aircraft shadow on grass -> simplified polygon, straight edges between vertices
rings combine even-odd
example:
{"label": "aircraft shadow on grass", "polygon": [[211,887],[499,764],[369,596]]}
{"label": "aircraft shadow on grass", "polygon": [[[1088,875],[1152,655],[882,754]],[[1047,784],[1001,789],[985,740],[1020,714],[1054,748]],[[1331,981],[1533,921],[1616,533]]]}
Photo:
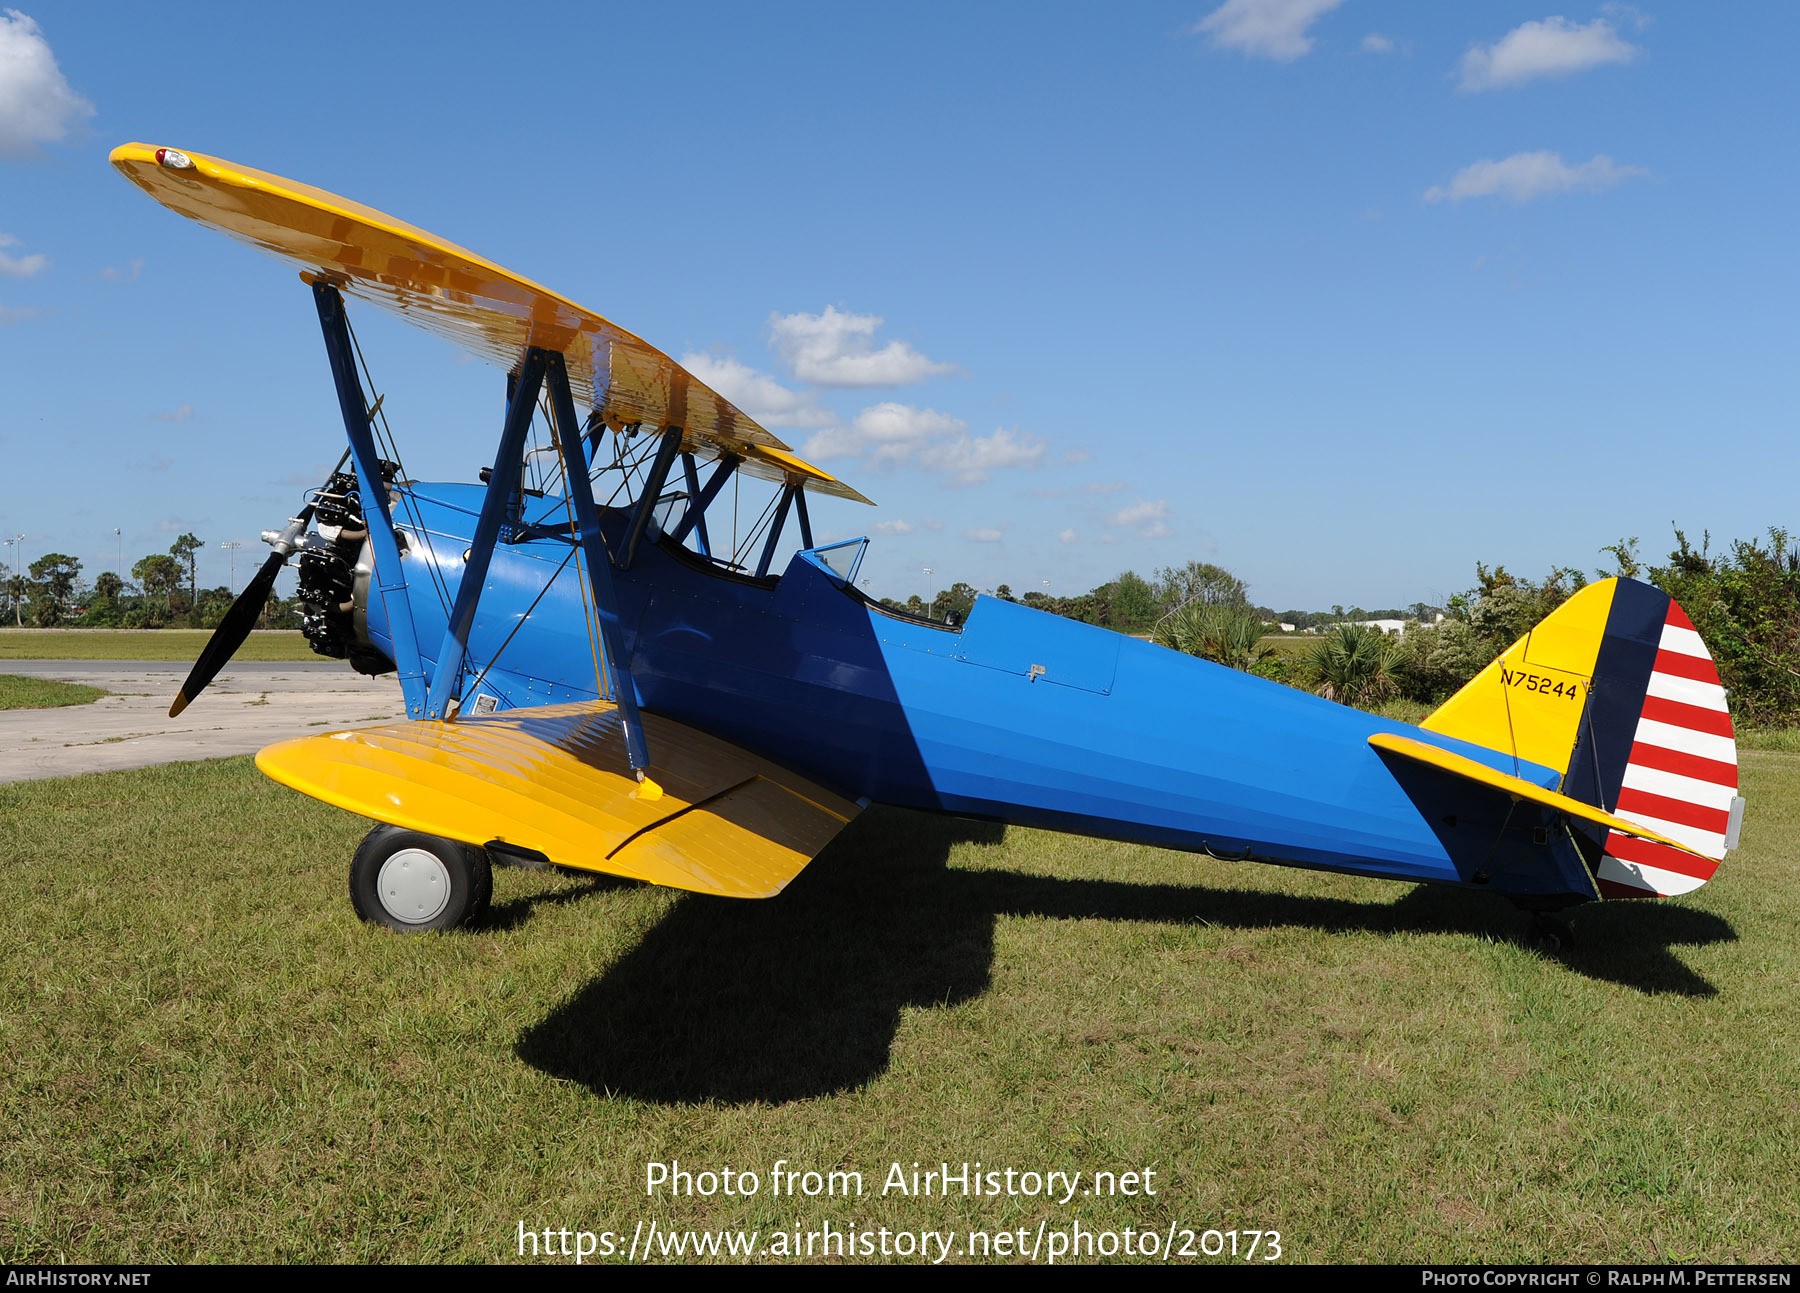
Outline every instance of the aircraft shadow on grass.
{"label": "aircraft shadow on grass", "polygon": [[[996,919],[1003,916],[1206,924],[1246,929],[1298,926],[1330,932],[1443,933],[1515,939],[1526,929],[1526,918],[1488,895],[1422,885],[1385,904],[1242,890],[1055,878],[1004,871],[953,871],[945,864],[956,843],[998,844],[1002,826],[878,808],[864,813],[776,901],[748,902],[693,896],[682,901],[640,944],[521,1036],[516,1053],[532,1067],[596,1091],[664,1103],[781,1103],[853,1090],[884,1073],[903,1006],[954,1005],[975,998],[989,986]],[[1733,927],[1720,917],[1679,905],[1599,903],[1578,917],[1579,949],[1562,961],[1573,972],[1654,994],[1709,996],[1717,990],[1673,955],[1671,947],[1735,940]],[[536,903],[573,901],[610,884],[602,883],[497,905],[490,923],[510,927],[527,919]]]}

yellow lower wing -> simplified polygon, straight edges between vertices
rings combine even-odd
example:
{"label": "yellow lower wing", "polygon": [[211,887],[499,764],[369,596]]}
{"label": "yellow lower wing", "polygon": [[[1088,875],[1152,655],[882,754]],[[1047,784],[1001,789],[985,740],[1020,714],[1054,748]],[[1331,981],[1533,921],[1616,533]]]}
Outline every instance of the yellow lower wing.
{"label": "yellow lower wing", "polygon": [[664,790],[660,798],[638,797],[616,709],[603,701],[525,709],[449,722],[418,721],[309,737],[268,746],[257,755],[257,767],[272,779],[328,803],[384,822],[475,845],[499,845],[561,865],[630,877],[660,885],[731,897],[768,897],[780,892],[859,810],[858,806],[738,747],[671,720],[647,714],[642,717],[655,762],[648,775]]}

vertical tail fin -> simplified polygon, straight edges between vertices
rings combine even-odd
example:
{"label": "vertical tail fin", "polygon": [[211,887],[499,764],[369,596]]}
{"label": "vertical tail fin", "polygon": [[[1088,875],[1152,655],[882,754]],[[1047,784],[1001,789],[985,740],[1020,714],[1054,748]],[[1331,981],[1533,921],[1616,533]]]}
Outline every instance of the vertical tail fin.
{"label": "vertical tail fin", "polygon": [[1593,874],[1605,897],[1644,897],[1685,893],[1710,879],[1727,850],[1735,847],[1742,814],[1734,734],[1723,688],[1709,651],[1678,604],[1650,585],[1620,578],[1591,585],[1578,592],[1425,720],[1424,729],[1499,750],[1562,772],[1561,793],[1649,828],[1690,848],[1691,852],[1601,829]]}

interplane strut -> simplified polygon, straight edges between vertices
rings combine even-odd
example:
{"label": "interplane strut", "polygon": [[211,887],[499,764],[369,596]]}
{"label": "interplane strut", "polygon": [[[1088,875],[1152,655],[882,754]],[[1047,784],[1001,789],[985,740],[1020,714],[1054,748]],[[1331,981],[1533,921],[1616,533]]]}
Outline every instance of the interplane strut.
{"label": "interplane strut", "polygon": [[342,298],[336,287],[322,280],[311,284],[361,495],[375,567],[373,583],[387,613],[403,695],[410,716],[424,717],[428,696],[423,662],[411,609],[407,580],[402,568],[385,483],[370,426],[370,411],[357,372]]}

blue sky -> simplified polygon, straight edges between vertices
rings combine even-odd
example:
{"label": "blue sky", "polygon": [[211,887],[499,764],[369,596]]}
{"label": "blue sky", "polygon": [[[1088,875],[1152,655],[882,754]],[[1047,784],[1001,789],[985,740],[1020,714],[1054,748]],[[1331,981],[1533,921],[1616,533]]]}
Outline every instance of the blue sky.
{"label": "blue sky", "polygon": [[[818,505],[818,530],[877,536],[864,571],[886,595],[967,582],[1078,593],[1117,574],[1201,558],[1228,566],[1275,608],[1432,601],[1470,584],[1477,559],[1537,575],[1554,563],[1599,566],[1598,547],[1631,534],[1662,555],[1671,524],[1743,538],[1794,517],[1795,88],[1790,67],[1800,12],[1780,4],[1648,6],[1271,0],[1104,6],[586,5],[500,13],[487,6],[114,6],[28,2],[0,25],[0,534],[81,557],[87,576],[143,555],[191,528],[209,542],[201,580],[226,581],[224,542],[278,526],[342,447],[311,300],[289,270],[162,210],[110,169],[106,152],[129,139],[205,152],[329,188],[418,224],[552,286],[670,351],[881,506]],[[354,319],[415,477],[467,479],[491,456],[503,386],[499,373],[364,307]]]}

